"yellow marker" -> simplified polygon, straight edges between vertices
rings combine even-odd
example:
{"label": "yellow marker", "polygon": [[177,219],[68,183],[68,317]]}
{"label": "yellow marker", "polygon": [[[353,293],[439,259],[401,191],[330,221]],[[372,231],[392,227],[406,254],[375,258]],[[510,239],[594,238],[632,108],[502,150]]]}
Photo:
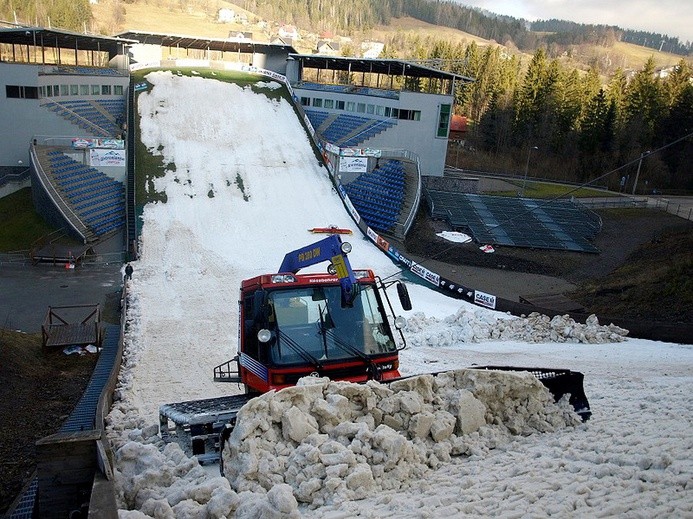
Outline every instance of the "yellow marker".
{"label": "yellow marker", "polygon": [[348,271],[344,259],[342,255],[336,255],[331,258],[332,264],[339,279],[348,278]]}

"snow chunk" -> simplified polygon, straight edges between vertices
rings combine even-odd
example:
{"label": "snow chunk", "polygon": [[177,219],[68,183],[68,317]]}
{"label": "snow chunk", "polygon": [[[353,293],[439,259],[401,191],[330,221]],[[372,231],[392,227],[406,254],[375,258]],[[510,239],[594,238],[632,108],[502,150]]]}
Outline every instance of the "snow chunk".
{"label": "snow chunk", "polygon": [[482,453],[515,435],[546,431],[580,423],[577,415],[555,404],[549,391],[531,373],[492,371],[467,369],[436,375],[423,375],[396,381],[387,386],[370,380],[366,385],[317,379],[302,381],[297,386],[266,394],[251,401],[239,411],[236,426],[223,448],[222,454],[228,480],[235,490],[269,491],[279,484],[289,485],[297,501],[317,506],[364,498],[384,490],[399,489],[413,479],[418,479],[454,455]]}

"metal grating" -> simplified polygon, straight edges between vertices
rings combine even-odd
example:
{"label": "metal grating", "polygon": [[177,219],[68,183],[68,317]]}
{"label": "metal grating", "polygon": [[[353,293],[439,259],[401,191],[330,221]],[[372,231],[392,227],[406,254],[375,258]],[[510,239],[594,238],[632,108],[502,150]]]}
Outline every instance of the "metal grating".
{"label": "metal grating", "polygon": [[71,414],[61,427],[60,432],[70,432],[90,430],[94,429],[96,408],[103,389],[110,376],[118,349],[120,330],[118,325],[106,325],[104,331],[104,338],[98,360],[88,385],[80,400]]}
{"label": "metal grating", "polygon": [[6,516],[9,519],[32,519],[34,516],[35,503],[38,489],[38,477],[34,474],[33,478],[23,491],[15,506]]}
{"label": "metal grating", "polygon": [[447,220],[453,228],[468,231],[476,242],[499,245],[596,253],[598,250],[591,242],[601,229],[601,220],[598,215],[581,205],[570,200],[542,200],[523,198],[514,198],[427,190],[432,216]]}

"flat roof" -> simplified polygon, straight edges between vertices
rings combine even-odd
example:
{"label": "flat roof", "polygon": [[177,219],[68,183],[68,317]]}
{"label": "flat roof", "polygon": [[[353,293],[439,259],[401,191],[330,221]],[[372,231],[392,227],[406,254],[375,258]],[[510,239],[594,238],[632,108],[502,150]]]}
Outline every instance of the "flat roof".
{"label": "flat roof", "polygon": [[122,38],[83,34],[59,29],[48,29],[31,26],[14,26],[12,27],[0,27],[0,44],[4,44],[28,46],[75,49],[85,51],[92,51],[107,52],[112,55],[121,54],[123,45],[128,45],[136,42]]}
{"label": "flat roof", "polygon": [[403,75],[416,78],[427,78],[468,82],[475,82],[472,78],[398,59],[380,59],[298,54],[290,54],[288,58],[300,61],[302,66],[306,68],[355,72],[377,73],[391,75]]}
{"label": "flat roof", "polygon": [[273,44],[248,40],[213,38],[198,36],[168,34],[131,30],[116,35],[119,37],[135,41],[139,43],[157,45],[168,47],[178,47],[186,49],[191,49],[247,53],[262,52],[267,53],[268,50],[282,51],[286,53],[294,53],[295,49],[289,45]]}

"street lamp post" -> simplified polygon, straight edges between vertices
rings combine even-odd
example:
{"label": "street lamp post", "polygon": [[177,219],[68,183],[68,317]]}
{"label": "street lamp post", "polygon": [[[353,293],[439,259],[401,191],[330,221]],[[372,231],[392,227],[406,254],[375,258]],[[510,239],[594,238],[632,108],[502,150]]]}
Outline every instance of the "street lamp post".
{"label": "street lamp post", "polygon": [[533,146],[529,148],[528,153],[526,165],[524,178],[522,190],[522,195],[524,198],[526,185],[528,174],[530,159],[532,150],[538,150],[538,146]]}
{"label": "street lamp post", "polygon": [[650,154],[649,150],[642,153],[641,154],[638,164],[638,166],[632,190],[632,194],[635,195],[637,185],[642,164],[643,158]]}

